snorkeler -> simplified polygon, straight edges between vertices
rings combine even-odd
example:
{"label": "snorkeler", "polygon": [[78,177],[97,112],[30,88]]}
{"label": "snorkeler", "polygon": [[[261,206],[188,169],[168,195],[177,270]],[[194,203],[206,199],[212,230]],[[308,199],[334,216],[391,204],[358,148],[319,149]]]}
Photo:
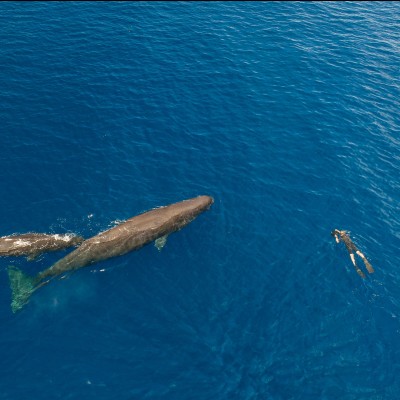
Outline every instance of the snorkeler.
{"label": "snorkeler", "polygon": [[332,236],[334,236],[337,243],[343,241],[349,253],[352,262],[358,274],[363,278],[365,278],[365,275],[357,265],[355,259],[354,253],[360,256],[360,257],[364,262],[366,268],[370,274],[375,272],[372,266],[369,262],[364,255],[356,246],[351,240],[345,231],[341,231],[334,229],[331,233]]}

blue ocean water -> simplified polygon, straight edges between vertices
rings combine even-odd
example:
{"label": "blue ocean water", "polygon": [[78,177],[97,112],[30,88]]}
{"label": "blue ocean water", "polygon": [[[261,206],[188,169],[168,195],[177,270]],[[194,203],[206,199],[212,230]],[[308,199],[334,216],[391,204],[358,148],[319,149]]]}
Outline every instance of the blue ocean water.
{"label": "blue ocean water", "polygon": [[[170,238],[161,253],[152,246],[80,270],[39,290],[21,312],[12,314],[7,267],[12,264],[33,275],[67,254],[67,250],[46,254],[31,262],[21,258],[0,258],[0,399],[330,399],[398,399],[400,391],[400,194],[399,190],[400,8],[399,3],[297,3],[82,2],[4,2],[0,4],[0,103],[1,235],[26,232],[75,233],[89,237],[143,211],[202,194],[212,195],[216,201],[210,210]],[[347,230],[377,271],[363,280],[355,272],[344,246],[336,244],[330,233],[334,228]]]}

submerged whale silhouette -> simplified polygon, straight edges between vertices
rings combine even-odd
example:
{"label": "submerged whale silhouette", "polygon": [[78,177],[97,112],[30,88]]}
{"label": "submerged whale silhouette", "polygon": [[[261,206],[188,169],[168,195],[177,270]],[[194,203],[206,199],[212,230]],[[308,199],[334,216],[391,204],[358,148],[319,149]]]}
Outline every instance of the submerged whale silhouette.
{"label": "submerged whale silhouette", "polygon": [[82,237],[70,234],[55,234],[33,233],[26,233],[26,234],[6,236],[0,238],[0,256],[27,256],[29,261],[33,259],[44,252],[55,251],[78,245],[84,241]]}
{"label": "submerged whale silhouette", "polygon": [[12,266],[8,270],[12,292],[12,299],[11,308],[14,313],[22,308],[29,300],[31,294],[36,290],[47,283],[53,278],[66,272],[75,270],[103,260],[122,255],[140,248],[149,243],[181,229],[203,212],[209,209],[213,202],[213,198],[209,196],[199,196],[194,198],[151,210],[130,219],[85,241],[75,250],[51,266],[34,277],[28,276],[18,269]]}

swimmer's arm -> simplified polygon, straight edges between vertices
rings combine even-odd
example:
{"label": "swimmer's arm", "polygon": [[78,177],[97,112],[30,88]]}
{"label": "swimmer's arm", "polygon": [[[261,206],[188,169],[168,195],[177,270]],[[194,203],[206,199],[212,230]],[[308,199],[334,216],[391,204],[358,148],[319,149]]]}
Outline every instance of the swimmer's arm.
{"label": "swimmer's arm", "polygon": [[339,233],[334,233],[334,235],[332,236],[334,236],[337,243],[339,243],[341,239],[340,238],[338,234]]}

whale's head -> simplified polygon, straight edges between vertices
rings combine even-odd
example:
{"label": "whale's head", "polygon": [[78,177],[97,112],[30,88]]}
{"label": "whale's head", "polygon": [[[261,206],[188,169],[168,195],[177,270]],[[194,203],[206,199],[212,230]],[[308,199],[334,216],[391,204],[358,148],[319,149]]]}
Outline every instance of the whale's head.
{"label": "whale's head", "polygon": [[199,204],[199,206],[205,210],[209,209],[214,202],[214,200],[211,196],[205,195],[201,195],[203,196],[198,196],[198,197],[193,199],[193,201]]}
{"label": "whale's head", "polygon": [[185,200],[177,204],[181,209],[184,213],[186,211],[185,210],[190,213],[194,212],[194,215],[197,215],[209,209],[214,202],[214,199],[210,196],[206,195],[202,195],[191,199]]}

